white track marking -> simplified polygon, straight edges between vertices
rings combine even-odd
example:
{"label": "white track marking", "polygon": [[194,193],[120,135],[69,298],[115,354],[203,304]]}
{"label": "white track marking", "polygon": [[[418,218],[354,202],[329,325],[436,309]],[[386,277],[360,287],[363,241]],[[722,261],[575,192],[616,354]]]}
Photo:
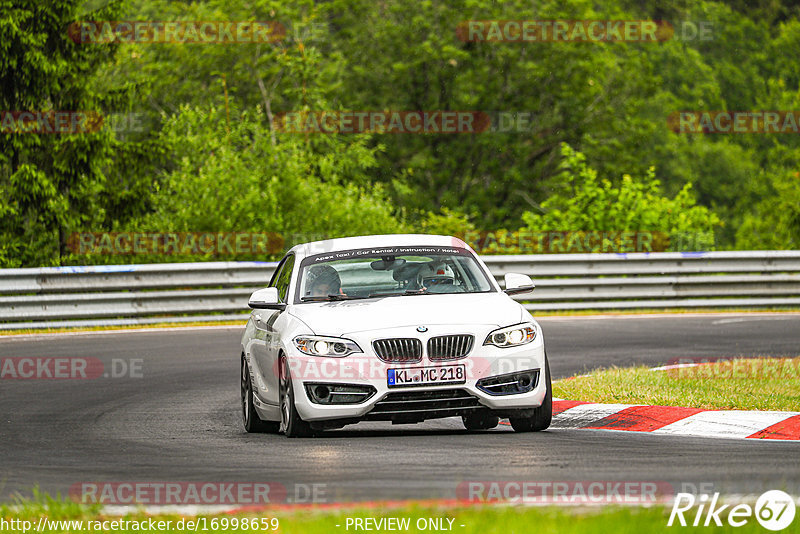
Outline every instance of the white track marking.
{"label": "white track marking", "polygon": [[754,411],[706,411],[695,414],[653,431],[652,434],[680,435],[702,437],[729,438],[744,438],[793,416],[798,414],[794,412]]}
{"label": "white track marking", "polygon": [[585,404],[572,407],[559,414],[553,418],[553,426],[560,428],[572,428],[581,427],[614,414],[622,410],[636,405],[614,404]]}

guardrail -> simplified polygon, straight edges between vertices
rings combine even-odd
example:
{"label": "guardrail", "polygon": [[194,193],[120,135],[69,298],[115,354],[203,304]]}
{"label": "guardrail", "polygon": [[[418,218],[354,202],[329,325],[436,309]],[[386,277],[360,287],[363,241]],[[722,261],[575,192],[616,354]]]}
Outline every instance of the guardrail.
{"label": "guardrail", "polygon": [[[526,255],[514,256],[482,256],[493,275],[501,282],[505,273],[519,272],[531,275],[538,286],[534,293],[518,297],[530,311],[592,309],[746,307],[800,307],[800,251],[736,251],[732,252]],[[254,289],[267,284],[276,266],[275,262],[210,262],[200,263],[71,267],[0,270],[0,330],[27,328],[242,319],[247,311],[247,298]]]}

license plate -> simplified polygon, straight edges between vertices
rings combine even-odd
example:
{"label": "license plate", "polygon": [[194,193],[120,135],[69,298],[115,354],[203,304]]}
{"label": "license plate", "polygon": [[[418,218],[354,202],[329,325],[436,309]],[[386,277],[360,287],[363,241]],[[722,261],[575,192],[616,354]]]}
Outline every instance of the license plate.
{"label": "license plate", "polygon": [[387,375],[388,387],[393,387],[450,384],[464,384],[466,380],[465,365],[449,365],[451,366],[429,367],[416,367],[397,369],[389,369]]}

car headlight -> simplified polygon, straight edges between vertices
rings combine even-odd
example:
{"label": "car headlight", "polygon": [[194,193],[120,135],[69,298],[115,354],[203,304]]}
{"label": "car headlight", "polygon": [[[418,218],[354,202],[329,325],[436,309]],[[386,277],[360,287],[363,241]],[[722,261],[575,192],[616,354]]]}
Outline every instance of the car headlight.
{"label": "car headlight", "polygon": [[316,336],[299,336],[294,339],[294,344],[299,350],[305,354],[316,356],[335,357],[343,357],[355,353],[363,352],[355,342],[348,339],[334,337]]}
{"label": "car headlight", "polygon": [[501,348],[519,346],[532,342],[535,338],[537,334],[537,329],[532,323],[525,323],[524,324],[516,325],[499,329],[494,331],[489,334],[483,344],[486,345],[493,345]]}

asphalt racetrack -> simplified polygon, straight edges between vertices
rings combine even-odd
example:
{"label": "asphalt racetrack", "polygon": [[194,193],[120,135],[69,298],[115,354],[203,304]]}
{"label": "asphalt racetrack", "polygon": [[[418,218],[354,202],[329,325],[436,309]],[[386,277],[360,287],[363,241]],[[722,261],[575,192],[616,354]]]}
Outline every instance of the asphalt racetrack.
{"label": "asphalt racetrack", "polygon": [[[109,365],[112,359],[141,359],[141,377],[85,380],[0,380],[0,500],[6,501],[16,492],[29,496],[34,485],[51,494],[66,493],[73,484],[89,481],[212,481],[277,482],[286,485],[291,499],[294,488],[323,484],[326,501],[455,498],[457,485],[466,481],[664,481],[678,491],[686,485],[711,484],[716,491],[732,494],[758,494],[772,488],[800,494],[800,443],[691,438],[632,433],[551,428],[544,433],[516,434],[507,426],[481,433],[467,434],[457,419],[445,419],[412,426],[362,422],[314,439],[290,440],[280,435],[247,435],[242,428],[239,399],[239,327],[220,328],[0,337],[0,357],[94,357]],[[541,319],[554,379],[602,366],[642,363],[654,366],[679,358],[705,356],[797,356],[800,352],[800,314],[700,314],[603,318],[562,317]]]}

